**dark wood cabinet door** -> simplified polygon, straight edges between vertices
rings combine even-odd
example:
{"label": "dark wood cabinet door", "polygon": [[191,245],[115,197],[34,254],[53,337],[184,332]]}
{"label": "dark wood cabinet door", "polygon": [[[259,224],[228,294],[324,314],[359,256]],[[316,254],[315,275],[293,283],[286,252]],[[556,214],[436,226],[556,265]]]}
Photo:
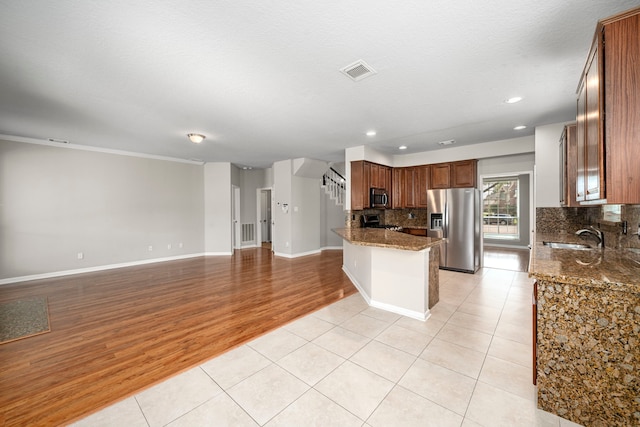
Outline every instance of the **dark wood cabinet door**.
{"label": "dark wood cabinet door", "polygon": [[429,166],[425,165],[421,166],[417,166],[417,190],[416,199],[417,207],[423,208],[427,208],[427,191],[429,187]]}
{"label": "dark wood cabinet door", "polygon": [[585,159],[586,200],[597,200],[605,197],[602,185],[604,172],[604,165],[603,146],[601,134],[600,116],[601,118],[600,97],[599,48],[595,46],[591,59],[586,68],[585,78],[586,94],[586,122]]}
{"label": "dark wood cabinet door", "polygon": [[600,121],[604,121],[604,143],[606,160],[605,195],[608,203],[640,204],[640,130],[640,9],[636,9],[611,24],[604,27],[603,54],[599,55],[604,60],[603,80],[601,76],[600,84],[604,84],[604,91],[599,92],[604,97],[603,116]]}
{"label": "dark wood cabinet door", "polygon": [[362,210],[368,208],[370,203],[369,200],[370,178],[371,163],[364,161],[351,161],[351,210]]}
{"label": "dark wood cabinet door", "polygon": [[360,210],[364,209],[364,195],[363,191],[364,185],[364,168],[363,161],[351,161],[351,210]]}
{"label": "dark wood cabinet door", "polygon": [[403,196],[404,190],[404,168],[393,168],[392,173],[392,179],[391,204],[392,208],[397,209],[404,207],[404,200]]}
{"label": "dark wood cabinet door", "polygon": [[380,171],[380,165],[371,162],[370,167],[370,177],[371,187],[376,188],[383,188],[380,182],[379,178],[380,174],[379,169]]}
{"label": "dark wood cabinet door", "polygon": [[576,201],[580,202],[585,200],[586,182],[586,172],[585,168],[586,164],[585,158],[586,150],[586,133],[587,129],[586,116],[586,85],[584,81],[582,81],[579,89],[577,103],[576,128],[576,179],[575,183],[576,195]]}
{"label": "dark wood cabinet door", "polygon": [[404,189],[403,193],[404,201],[404,207],[409,208],[416,208],[416,202],[415,193],[416,195],[415,186],[417,181],[416,174],[416,167],[405,167],[404,170]]}
{"label": "dark wood cabinet door", "polygon": [[476,186],[476,168],[477,160],[464,160],[466,161],[453,162],[451,165],[451,188],[468,188]]}
{"label": "dark wood cabinet door", "polygon": [[577,151],[576,141],[577,126],[575,124],[565,126],[560,142],[560,151],[559,155],[560,163],[560,202],[561,206],[572,207],[579,206],[576,200],[576,187],[577,165]]}
{"label": "dark wood cabinet door", "polygon": [[450,179],[451,163],[442,163],[438,164],[430,165],[430,185],[432,189],[445,189],[450,188]]}

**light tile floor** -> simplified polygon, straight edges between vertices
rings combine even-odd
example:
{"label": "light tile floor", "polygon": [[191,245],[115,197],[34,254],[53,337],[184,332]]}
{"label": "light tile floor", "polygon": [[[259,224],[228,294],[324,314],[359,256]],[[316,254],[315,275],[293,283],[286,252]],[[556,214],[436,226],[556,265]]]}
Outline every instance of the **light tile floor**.
{"label": "light tile floor", "polygon": [[535,408],[535,388],[531,383],[531,300],[532,280],[524,273],[494,269],[484,269],[473,275],[440,270],[440,302],[433,308],[431,318],[423,322],[369,307],[358,293],[296,321],[79,421],[74,426],[268,426],[366,426],[436,426],[440,427],[519,426],[570,427],[576,424]]}

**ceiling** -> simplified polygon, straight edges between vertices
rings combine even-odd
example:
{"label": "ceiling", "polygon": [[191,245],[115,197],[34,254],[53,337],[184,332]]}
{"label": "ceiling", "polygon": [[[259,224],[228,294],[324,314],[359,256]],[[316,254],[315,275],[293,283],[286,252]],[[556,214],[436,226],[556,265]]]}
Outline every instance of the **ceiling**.
{"label": "ceiling", "polygon": [[[0,0],[0,134],[30,138],[66,140],[74,144],[211,162],[220,161],[258,168],[271,166],[274,161],[303,157],[335,162],[344,161],[344,148],[365,145],[393,154],[422,152],[441,148],[439,141],[454,139],[457,146],[532,135],[536,126],[575,119],[575,93],[597,20],[640,5],[640,0],[538,0],[534,2],[507,0],[406,0],[402,2],[375,0],[276,1],[252,0],[140,0],[80,1]],[[363,59],[377,73],[356,83],[340,72],[341,68]],[[199,146],[187,140],[189,131],[207,135]],[[524,100],[508,105],[503,100],[518,95]],[[378,133],[371,138],[364,134],[371,129]],[[514,131],[515,125],[527,125],[525,130]]]}

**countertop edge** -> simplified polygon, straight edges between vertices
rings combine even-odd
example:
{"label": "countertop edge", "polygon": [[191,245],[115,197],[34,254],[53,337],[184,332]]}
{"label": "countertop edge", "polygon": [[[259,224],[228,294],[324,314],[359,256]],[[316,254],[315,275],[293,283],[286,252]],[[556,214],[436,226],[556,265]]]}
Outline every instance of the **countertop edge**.
{"label": "countertop edge", "polygon": [[393,249],[415,251],[419,251],[432,248],[439,245],[443,239],[419,236],[415,236],[400,232],[381,229],[365,228],[337,228],[332,230],[346,241],[354,245],[378,247]]}

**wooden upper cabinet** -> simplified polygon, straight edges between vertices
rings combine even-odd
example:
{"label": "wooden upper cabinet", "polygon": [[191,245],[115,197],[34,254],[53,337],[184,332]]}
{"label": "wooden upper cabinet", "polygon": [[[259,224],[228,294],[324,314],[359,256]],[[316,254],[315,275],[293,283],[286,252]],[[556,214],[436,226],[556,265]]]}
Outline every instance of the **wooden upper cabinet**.
{"label": "wooden upper cabinet", "polygon": [[575,123],[564,127],[560,140],[559,147],[559,155],[560,163],[559,167],[560,173],[560,185],[559,189],[561,206],[572,207],[580,206],[577,202],[576,191],[577,161],[577,152],[576,135],[577,127]]}
{"label": "wooden upper cabinet", "polygon": [[371,165],[365,161],[351,161],[351,210],[362,210],[369,207],[370,169],[371,171]]}
{"label": "wooden upper cabinet", "polygon": [[434,164],[430,165],[430,188],[435,189],[444,189],[451,188],[450,181],[451,167],[451,163],[443,163],[439,164]]}
{"label": "wooden upper cabinet", "polygon": [[465,160],[451,163],[451,188],[465,188],[476,187],[477,164],[477,160]]}
{"label": "wooden upper cabinet", "polygon": [[631,204],[640,204],[640,41],[640,7],[623,15],[616,21],[604,24],[603,54],[604,78],[600,80],[604,83],[604,120],[606,179],[606,194],[607,203]]}
{"label": "wooden upper cabinet", "polygon": [[417,207],[416,194],[415,186],[417,185],[416,167],[405,167],[404,170],[404,184],[403,193],[404,207],[409,208],[413,208]]}
{"label": "wooden upper cabinet", "polygon": [[640,73],[640,7],[598,22],[593,43],[578,87],[577,118],[577,156],[578,160],[576,186],[578,200],[584,203],[640,204],[640,168],[637,163],[640,155]]}
{"label": "wooden upper cabinet", "polygon": [[462,188],[476,187],[477,164],[477,160],[467,160],[454,162],[429,165],[430,177],[429,184],[429,188],[435,189]]}
{"label": "wooden upper cabinet", "polygon": [[585,162],[586,149],[586,84],[582,81],[578,91],[576,123],[576,170],[575,189],[576,201],[581,202],[585,200],[586,186],[586,160]]}
{"label": "wooden upper cabinet", "polygon": [[404,199],[403,195],[404,189],[404,168],[392,168],[392,175],[391,206],[393,209],[404,208]]}
{"label": "wooden upper cabinet", "polygon": [[[367,161],[351,161],[351,210],[362,210],[370,207],[370,188],[382,188],[387,190],[387,192],[392,193],[392,168]],[[393,203],[393,195],[391,195],[391,203]]]}
{"label": "wooden upper cabinet", "polygon": [[417,171],[416,175],[417,179],[417,190],[416,201],[417,207],[426,208],[427,206],[427,191],[429,188],[429,167],[430,166],[426,165],[414,167]]}
{"label": "wooden upper cabinet", "polygon": [[605,198],[604,190],[601,186],[604,180],[604,167],[603,144],[601,132],[602,128],[600,121],[601,116],[600,99],[601,101],[600,90],[601,86],[600,81],[599,68],[599,48],[597,44],[594,47],[593,55],[586,69],[585,75],[586,97],[586,114],[585,123],[586,129],[585,152],[585,170],[586,174],[585,179],[586,187],[585,200],[596,200]]}

